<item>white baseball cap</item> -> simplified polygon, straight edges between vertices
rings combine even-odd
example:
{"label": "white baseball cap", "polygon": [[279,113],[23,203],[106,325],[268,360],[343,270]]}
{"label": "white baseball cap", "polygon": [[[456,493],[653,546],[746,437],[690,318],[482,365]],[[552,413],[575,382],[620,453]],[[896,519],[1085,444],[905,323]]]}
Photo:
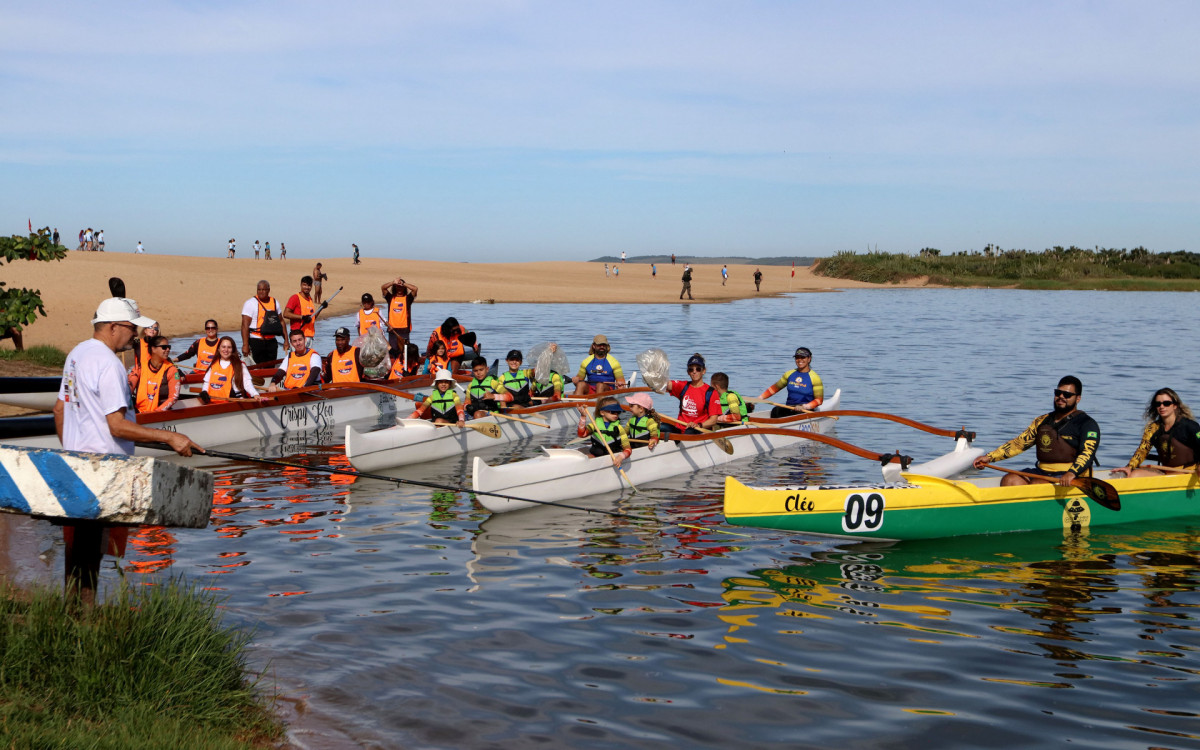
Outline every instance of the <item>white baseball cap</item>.
{"label": "white baseball cap", "polygon": [[434,378],[434,382],[443,381],[449,381],[454,382],[454,378],[449,370],[443,368],[438,371]]}
{"label": "white baseball cap", "polygon": [[102,300],[91,323],[112,322],[129,322],[141,327],[150,327],[156,325],[155,321],[141,315],[138,305],[134,300],[121,297],[114,297]]}

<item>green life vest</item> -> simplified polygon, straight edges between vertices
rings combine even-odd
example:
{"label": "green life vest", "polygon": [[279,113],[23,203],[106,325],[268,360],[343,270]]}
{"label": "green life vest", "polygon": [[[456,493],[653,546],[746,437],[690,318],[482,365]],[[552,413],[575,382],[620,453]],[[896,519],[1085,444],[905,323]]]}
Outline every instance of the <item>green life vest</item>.
{"label": "green life vest", "polygon": [[748,421],[748,413],[747,404],[745,400],[741,395],[734,391],[728,390],[720,395],[720,403],[723,413],[729,413],[728,395],[731,393],[736,396],[739,404],[740,420],[743,424]]}

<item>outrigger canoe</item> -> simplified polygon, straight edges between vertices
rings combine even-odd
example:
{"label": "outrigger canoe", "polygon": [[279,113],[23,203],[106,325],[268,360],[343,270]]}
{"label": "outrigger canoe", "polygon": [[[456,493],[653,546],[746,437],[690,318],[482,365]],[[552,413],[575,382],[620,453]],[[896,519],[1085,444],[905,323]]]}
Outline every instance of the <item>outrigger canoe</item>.
{"label": "outrigger canoe", "polygon": [[[574,403],[561,402],[525,409],[515,409],[505,414],[525,421],[493,416],[470,420],[463,429],[453,425],[436,425],[428,419],[398,419],[395,425],[384,429],[363,432],[348,424],[345,430],[345,453],[352,466],[359,471],[372,471],[460,455],[544,434],[576,423],[579,413]],[[496,437],[490,437],[477,429],[482,425],[494,425]],[[536,420],[547,422],[546,427],[529,424]]]}
{"label": "outrigger canoe", "polygon": [[[607,456],[594,458],[578,450],[543,448],[544,455],[501,465],[490,465],[477,455],[473,461],[472,486],[477,493],[488,492],[516,496],[508,499],[479,493],[475,498],[490,512],[501,513],[532,507],[539,502],[553,502],[591,495],[628,489],[630,482],[638,486],[669,477],[693,472],[733,461],[752,457],[804,441],[798,432],[825,433],[835,422],[830,418],[807,418],[803,415],[771,421],[771,426],[788,428],[785,434],[744,434],[741,428],[722,429],[719,434],[734,448],[729,455],[705,436],[683,435],[678,443],[674,439],[661,441],[652,452],[648,446],[637,447],[621,466],[627,479],[615,467]],[[822,405],[820,411],[836,410],[841,397],[840,389]]]}
{"label": "outrigger canoe", "polygon": [[1109,482],[1120,493],[1120,510],[1110,510],[1090,500],[1079,489],[1043,483],[1001,488],[999,477],[956,480],[906,473],[903,482],[863,486],[818,485],[785,487],[749,487],[730,476],[726,480],[724,502],[725,519],[731,524],[831,536],[892,541],[1010,532],[1049,530],[1079,531],[1095,526],[1196,515],[1200,515],[1200,482],[1193,474],[1170,474],[1157,477],[1120,478],[1107,472],[1096,472],[1095,478]]}

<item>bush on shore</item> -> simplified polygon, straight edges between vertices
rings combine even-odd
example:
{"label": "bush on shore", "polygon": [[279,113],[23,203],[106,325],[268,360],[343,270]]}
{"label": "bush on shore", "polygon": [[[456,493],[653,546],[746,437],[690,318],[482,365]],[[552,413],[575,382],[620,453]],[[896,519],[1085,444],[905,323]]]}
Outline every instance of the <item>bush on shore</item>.
{"label": "bush on shore", "polygon": [[57,347],[42,345],[38,345],[19,352],[11,349],[0,349],[0,359],[10,361],[16,361],[32,363],[40,366],[61,369],[65,363],[66,353]]}
{"label": "bush on shore", "polygon": [[10,747],[85,747],[144,748],[181,747],[236,748],[269,746],[282,736],[282,727],[255,684],[246,680],[245,651],[250,635],[222,626],[214,597],[174,581],[147,587],[123,587],[102,604],[90,608],[50,590],[16,591],[0,580],[0,734]]}
{"label": "bush on shore", "polygon": [[989,244],[983,251],[960,252],[944,255],[937,249],[925,248],[916,255],[880,252],[859,253],[844,251],[814,263],[813,274],[878,283],[893,283],[926,276],[932,283],[956,286],[1000,285],[1047,289],[1058,288],[1176,290],[1200,290],[1200,254],[1183,251],[1152,253],[1141,246],[1132,250],[1064,248],[1057,246],[1038,253],[1021,250],[1006,250]]}

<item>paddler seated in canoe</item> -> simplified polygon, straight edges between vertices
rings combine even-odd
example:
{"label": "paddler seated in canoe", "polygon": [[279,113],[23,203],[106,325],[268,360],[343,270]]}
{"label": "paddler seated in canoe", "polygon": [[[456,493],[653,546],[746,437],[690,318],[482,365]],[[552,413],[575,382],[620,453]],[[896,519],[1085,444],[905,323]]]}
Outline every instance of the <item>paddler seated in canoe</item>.
{"label": "paddler seated in canoe", "polygon": [[144,413],[169,410],[178,401],[180,380],[178,370],[169,360],[170,345],[166,336],[155,336],[150,343],[148,359],[135,364],[133,370],[128,377],[130,388],[135,400],[135,408],[138,413]]}
{"label": "paddler seated in canoe", "polygon": [[1157,450],[1159,465],[1192,470],[1200,475],[1200,425],[1195,420],[1192,412],[1172,388],[1162,388],[1155,392],[1145,411],[1146,426],[1139,446],[1126,466],[1111,471],[1131,477],[1148,476],[1160,476],[1166,473],[1153,466],[1141,466],[1152,447]]}
{"label": "paddler seated in canoe", "polygon": [[486,360],[482,357],[476,357],[471,362],[473,378],[468,385],[467,392],[469,399],[467,410],[474,418],[486,417],[489,413],[499,411],[498,394],[502,390],[497,379],[489,374],[489,367]]}
{"label": "paddler seated in canoe", "polygon": [[434,344],[431,350],[425,359],[423,373],[436,375],[440,371],[446,369],[450,369],[450,360],[447,345],[445,341],[438,340]]}
{"label": "paddler seated in canoe", "polygon": [[722,413],[719,394],[713,386],[704,383],[706,364],[703,356],[696,352],[687,362],[688,381],[676,380],[669,381],[667,393],[678,398],[680,403],[679,415],[677,419],[683,426],[663,424],[662,431],[667,434],[681,432],[688,434],[701,434],[697,427],[709,430],[713,429]]}
{"label": "paddler seated in canoe", "polygon": [[426,357],[434,351],[435,344],[439,341],[445,342],[452,372],[458,369],[464,359],[470,355],[472,358],[480,354],[477,348],[474,352],[468,352],[469,347],[475,347],[475,339],[473,333],[468,341],[463,339],[469,335],[467,331],[454,317],[448,317],[441,326],[434,329],[430,336],[426,349]]}
{"label": "paddler seated in canoe", "polygon": [[323,359],[324,375],[325,382],[332,384],[361,382],[363,378],[363,367],[359,354],[358,348],[350,345],[350,333],[348,327],[339,327],[335,332],[335,349]]}
{"label": "paddler seated in canoe", "polygon": [[428,364],[420,355],[418,346],[409,342],[404,345],[401,356],[392,361],[388,379],[397,380],[419,374],[425,371],[424,367]]}
{"label": "paddler seated in canoe", "polygon": [[632,452],[627,431],[619,421],[622,409],[616,398],[612,396],[606,396],[599,399],[592,418],[588,418],[586,411],[581,404],[580,408],[581,416],[577,430],[577,437],[590,437],[591,441],[585,452],[596,458],[608,456],[611,452],[613,465],[619,468],[624,459],[630,458]]}
{"label": "paddler seated in canoe", "polygon": [[526,407],[532,405],[531,392],[534,375],[533,370],[522,368],[523,358],[522,351],[513,349],[509,352],[506,358],[508,370],[499,377],[498,381],[500,388],[497,395],[497,400],[506,403],[508,407]]}
{"label": "paddler seated in canoe", "polygon": [[258,398],[259,394],[253,384],[251,374],[240,358],[234,340],[227,335],[219,339],[217,347],[217,355],[205,373],[200,400],[206,403],[210,400],[217,399],[244,398]]}
{"label": "paddler seated in canoe", "polygon": [[653,417],[653,404],[651,396],[647,393],[635,393],[628,396],[626,400],[631,416],[626,423],[626,430],[631,442],[638,441],[646,442],[652,451],[657,445],[660,438],[660,431],[658,423]]}
{"label": "paddler seated in canoe", "polygon": [[409,418],[414,419],[428,418],[436,424],[455,424],[459,427],[465,426],[465,408],[459,396],[454,387],[454,378],[448,370],[443,369],[438,372],[434,379],[434,388],[430,396],[417,404]]}
{"label": "paddler seated in canoe", "polygon": [[594,337],[588,356],[581,362],[577,375],[572,379],[576,387],[575,396],[596,395],[615,388],[623,388],[626,384],[620,364],[610,353],[610,345],[605,335],[601,334]]}
{"label": "paddler seated in canoe", "polygon": [[150,344],[159,334],[159,327],[156,321],[151,321],[151,325],[143,327],[141,336],[136,339],[135,345],[132,349],[134,366],[135,368],[141,362],[147,361],[150,355],[149,350]]}
{"label": "paddler seated in canoe", "polygon": [[710,379],[710,383],[718,392],[722,413],[717,421],[719,425],[734,425],[738,426],[746,424],[749,419],[748,415],[753,406],[748,406],[743,397],[735,391],[729,390],[729,380],[727,374],[718,371]]}
{"label": "paddler seated in canoe", "polygon": [[268,391],[289,390],[314,385],[320,382],[323,371],[320,355],[308,348],[307,335],[303,329],[297,328],[289,332],[289,339],[291,350],[286,358],[281,363],[281,367],[275,373]]}
{"label": "paddler seated in canoe", "polygon": [[[564,384],[564,378],[562,374],[550,368],[546,382],[534,381],[532,387],[532,395],[545,403],[562,401],[562,396]],[[553,342],[549,344],[548,351],[553,355],[558,349],[557,344]],[[536,379],[536,369],[534,375]]]}
{"label": "paddler seated in canoe", "polygon": [[1000,486],[1019,486],[1037,482],[1054,483],[1069,487],[1077,476],[1090,474],[1100,439],[1100,430],[1095,420],[1077,408],[1082,394],[1082,382],[1073,375],[1063,376],[1054,390],[1053,411],[1038,417],[1020,435],[974,461],[975,468],[983,468],[984,464],[997,462],[1019,454],[1036,445],[1037,466],[1022,470],[1027,473],[1040,475],[1046,478],[1035,480],[1012,474],[1005,474]]}
{"label": "paddler seated in canoe", "polygon": [[778,418],[795,415],[797,409],[804,411],[815,411],[823,402],[823,384],[819,375],[811,369],[812,353],[807,347],[798,347],[794,354],[795,368],[787,372],[774,384],[768,387],[759,398],[766,399],[782,389],[787,388],[786,406],[796,407],[791,410],[782,406],[775,406],[770,413],[770,418]]}
{"label": "paddler seated in canoe", "polygon": [[204,323],[205,338],[196,339],[188,348],[174,360],[178,362],[196,357],[196,362],[194,368],[195,372],[202,373],[207,369],[216,356],[216,349],[220,339],[217,321],[210,319]]}

